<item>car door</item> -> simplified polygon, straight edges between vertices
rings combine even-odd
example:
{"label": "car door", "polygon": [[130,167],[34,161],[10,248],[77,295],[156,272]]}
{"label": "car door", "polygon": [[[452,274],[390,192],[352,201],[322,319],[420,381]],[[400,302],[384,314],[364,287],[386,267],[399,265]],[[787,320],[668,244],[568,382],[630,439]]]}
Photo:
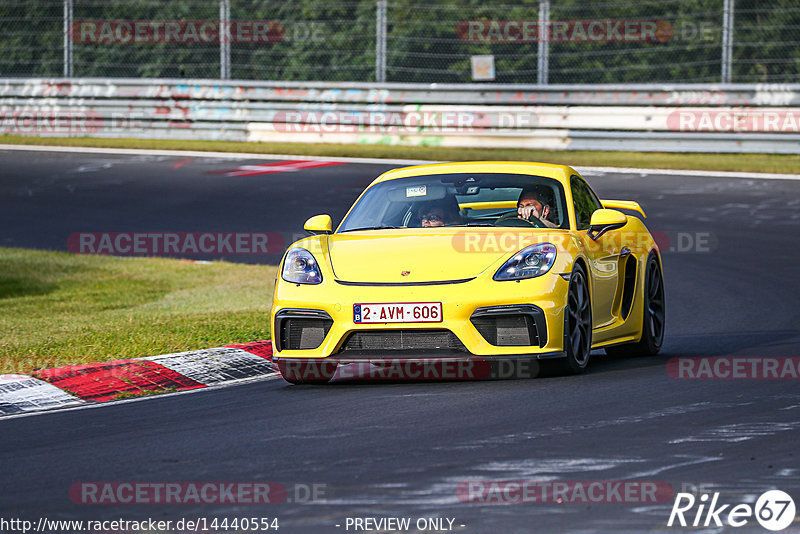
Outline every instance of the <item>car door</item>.
{"label": "car door", "polygon": [[603,238],[595,242],[588,234],[592,212],[602,208],[602,204],[597,196],[580,176],[574,175],[570,179],[570,183],[574,210],[580,243],[589,261],[590,278],[592,289],[592,307],[594,328],[606,326],[614,321],[612,310],[613,303],[617,288],[619,271],[618,267],[620,254],[618,239]]}

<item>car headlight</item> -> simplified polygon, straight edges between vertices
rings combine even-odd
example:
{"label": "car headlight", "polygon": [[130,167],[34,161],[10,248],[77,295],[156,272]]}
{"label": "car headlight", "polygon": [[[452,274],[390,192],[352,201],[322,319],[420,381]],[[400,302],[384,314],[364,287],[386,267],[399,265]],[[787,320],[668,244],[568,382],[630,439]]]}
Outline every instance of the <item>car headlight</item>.
{"label": "car headlight", "polygon": [[282,278],[288,282],[302,284],[318,284],[322,282],[322,275],[318,263],[312,254],[304,248],[294,248],[288,251],[283,265],[282,274]]}
{"label": "car headlight", "polygon": [[536,277],[540,276],[548,272],[553,265],[557,254],[555,245],[548,243],[542,243],[528,246],[517,253],[504,264],[495,274],[493,279],[497,281],[517,280]]}

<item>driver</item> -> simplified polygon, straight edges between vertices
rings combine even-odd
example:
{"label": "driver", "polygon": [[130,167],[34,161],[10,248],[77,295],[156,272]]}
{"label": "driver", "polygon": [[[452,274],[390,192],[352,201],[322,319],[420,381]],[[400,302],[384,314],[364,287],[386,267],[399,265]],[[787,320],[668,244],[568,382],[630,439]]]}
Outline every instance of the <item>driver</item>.
{"label": "driver", "polygon": [[520,194],[517,204],[517,213],[518,218],[528,220],[532,216],[538,219],[548,228],[556,228],[559,226],[547,218],[551,213],[551,208],[548,196],[545,192],[538,188],[525,188]]}

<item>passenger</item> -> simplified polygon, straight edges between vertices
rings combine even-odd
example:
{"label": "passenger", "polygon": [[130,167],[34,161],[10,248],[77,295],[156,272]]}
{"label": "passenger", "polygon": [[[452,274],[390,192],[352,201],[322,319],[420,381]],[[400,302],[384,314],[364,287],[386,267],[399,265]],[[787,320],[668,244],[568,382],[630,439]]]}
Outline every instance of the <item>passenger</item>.
{"label": "passenger", "polygon": [[422,227],[441,227],[447,225],[456,224],[460,223],[460,218],[454,198],[452,203],[445,201],[434,201],[422,203],[417,210],[419,220]]}

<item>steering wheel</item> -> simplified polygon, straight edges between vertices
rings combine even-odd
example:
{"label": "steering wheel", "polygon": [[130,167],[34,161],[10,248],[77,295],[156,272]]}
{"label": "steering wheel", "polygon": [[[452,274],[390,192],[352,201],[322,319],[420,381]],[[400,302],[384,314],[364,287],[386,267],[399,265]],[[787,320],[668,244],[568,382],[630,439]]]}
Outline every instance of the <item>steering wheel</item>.
{"label": "steering wheel", "polygon": [[532,215],[527,219],[522,219],[517,216],[517,209],[506,212],[494,222],[494,226],[505,227],[523,227],[544,228],[546,227],[540,219]]}

